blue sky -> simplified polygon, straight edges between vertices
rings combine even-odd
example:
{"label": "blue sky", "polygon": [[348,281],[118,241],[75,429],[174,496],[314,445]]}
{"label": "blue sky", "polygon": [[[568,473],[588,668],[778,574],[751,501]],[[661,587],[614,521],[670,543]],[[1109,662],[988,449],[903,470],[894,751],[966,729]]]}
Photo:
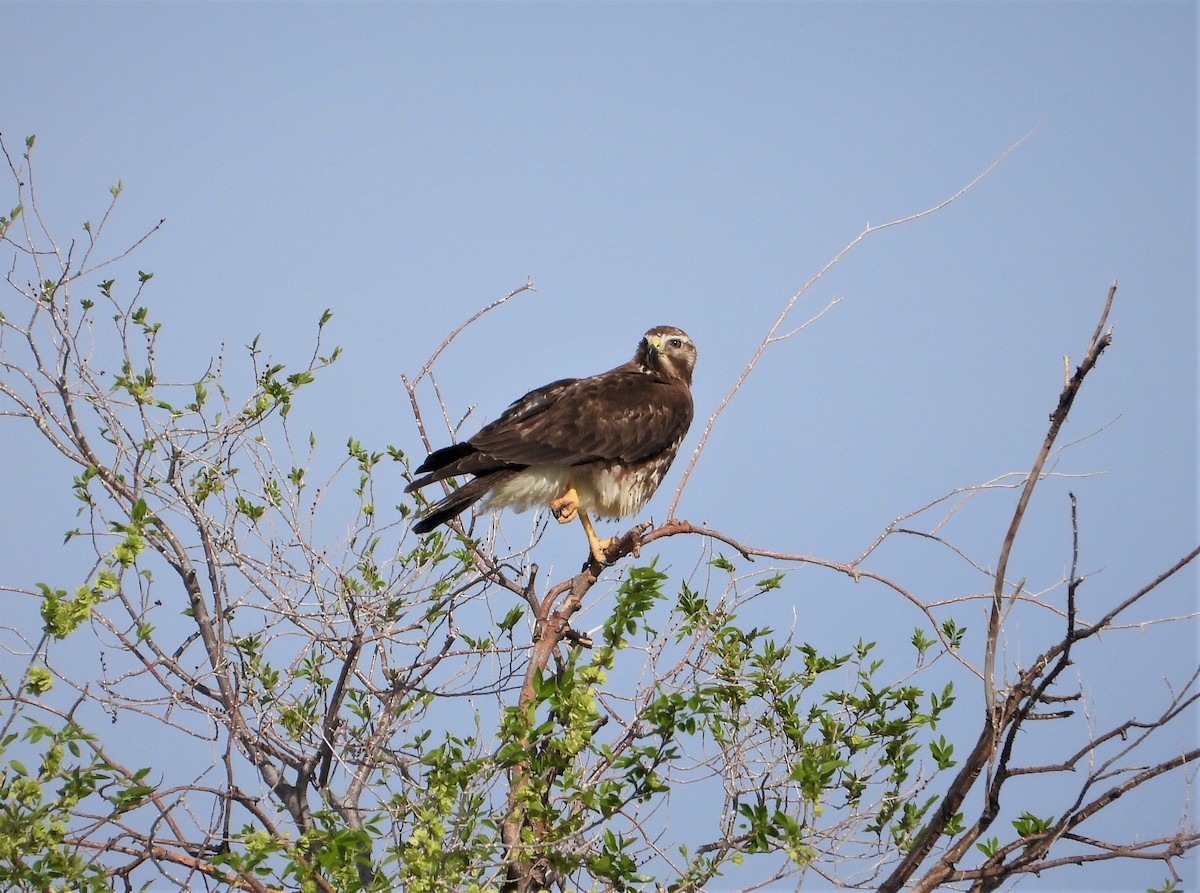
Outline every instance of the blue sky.
{"label": "blue sky", "polygon": [[[33,132],[43,212],[63,233],[98,215],[118,178],[125,188],[109,245],[130,241],[163,217],[167,224],[137,255],[137,267],[155,272],[154,311],[166,328],[165,364],[185,381],[226,343],[235,348],[258,334],[279,358],[301,360],[322,309],[334,310],[331,340],[346,350],[305,407],[305,420],[336,450],[348,436],[419,452],[398,376],[413,373],[454,324],[530,278],[536,287],[466,332],[441,359],[439,382],[455,415],[474,405],[473,430],[526,390],[565,375],[591,374],[626,360],[644,329],[664,322],[685,328],[698,344],[697,425],[648,515],[661,519],[702,426],[789,297],[863,227],[930,207],[957,191],[1036,125],[1036,133],[984,181],[945,211],[867,239],[797,304],[794,325],[841,297],[823,320],[769,351],[718,424],[680,501],[679,515],[764,547],[848,561],[890,520],[951,490],[1029,467],[1061,385],[1063,354],[1079,359],[1112,279],[1122,283],[1112,318],[1115,339],[1076,408],[1063,442],[1094,434],[1060,456],[1058,471],[1102,474],[1069,483],[1080,498],[1085,560],[1104,603],[1153,577],[1196,544],[1196,8],[1192,3],[362,4],[3,4],[0,9],[6,50],[0,128],[11,148]],[[22,510],[0,544],[0,567],[25,585],[74,560],[50,547],[74,521],[62,467],[7,424],[0,452],[24,471],[0,480],[0,499]],[[890,636],[917,623],[901,604],[804,570],[781,596],[810,634],[833,643]],[[1017,547],[1018,575],[1051,584],[1067,563],[1066,482],[1048,482],[1035,499],[1033,533]],[[1196,665],[1192,631],[1151,632],[1122,659],[1098,661],[1094,685],[1119,685],[1121,660],[1145,666],[1148,684]],[[1012,496],[996,493],[954,533],[985,563],[994,562]],[[882,554],[879,567],[936,596],[960,583],[932,572],[919,550]],[[571,566],[581,540],[577,530],[553,530],[544,539],[545,565]],[[1087,883],[1157,884],[1160,873],[1137,866]],[[1171,594],[1163,613],[1191,610],[1195,573]],[[504,523],[521,542],[530,522],[520,516]]]}

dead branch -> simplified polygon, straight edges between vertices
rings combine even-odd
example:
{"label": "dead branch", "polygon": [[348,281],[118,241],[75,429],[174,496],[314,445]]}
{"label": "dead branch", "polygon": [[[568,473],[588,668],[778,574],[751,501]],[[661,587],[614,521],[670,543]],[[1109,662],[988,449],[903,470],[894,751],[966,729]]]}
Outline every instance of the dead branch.
{"label": "dead branch", "polygon": [[1104,331],[1117,289],[1115,280],[1110,287],[1095,330],[1085,352],[1083,361],[1068,380],[1059,396],[1058,404],[1050,416],[1050,426],[1043,443],[1030,471],[1005,536],[997,564],[993,594],[993,602],[988,621],[986,653],[984,663],[984,689],[986,708],[994,713],[996,709],[995,657],[1001,622],[1005,609],[1004,591],[1007,567],[1015,540],[1036,485],[1041,479],[1044,466],[1085,378],[1095,365],[1101,354],[1112,342],[1111,331]]}

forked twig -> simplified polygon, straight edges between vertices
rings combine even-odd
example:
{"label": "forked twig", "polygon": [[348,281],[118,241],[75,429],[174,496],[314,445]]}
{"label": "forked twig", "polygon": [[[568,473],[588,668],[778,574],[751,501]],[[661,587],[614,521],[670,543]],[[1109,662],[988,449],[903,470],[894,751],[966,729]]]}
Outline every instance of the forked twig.
{"label": "forked twig", "polygon": [[512,298],[526,291],[536,291],[531,278],[527,278],[526,283],[486,305],[450,332],[443,341],[428,358],[416,376],[412,379],[411,384],[415,386],[427,374],[442,352],[467,328],[473,324],[490,311],[505,303]]}
{"label": "forked twig", "polygon": [[1007,568],[1016,536],[1022,522],[1034,489],[1039,480],[1061,429],[1086,376],[1095,365],[1100,355],[1111,343],[1111,329],[1105,329],[1117,288],[1115,279],[1109,289],[1103,309],[1082,361],[1066,382],[1056,407],[1050,417],[1050,426],[1037,457],[1027,477],[1004,539],[995,572],[992,607],[989,614],[984,671],[985,700],[989,711],[997,711],[995,679],[995,655],[1004,609],[1003,593]]}
{"label": "forked twig", "polygon": [[[524,284],[486,305],[450,332],[424,363],[420,370],[411,380],[402,373],[401,380],[408,395],[416,424],[426,450],[432,450],[432,442],[429,438],[416,394],[416,388],[422,379],[430,375],[433,366],[440,355],[462,332],[492,310],[502,305],[514,297],[526,291],[536,291],[530,277]],[[439,395],[438,403],[444,408],[444,404]]]}
{"label": "forked twig", "polygon": [[920,211],[876,225],[867,224],[861,232],[841,249],[788,299],[783,308],[760,342],[741,373],[710,416],[678,485],[667,513],[667,520],[673,520],[683,491],[717,420],[753,370],[768,347],[775,342],[786,340],[826,314],[841,298],[832,299],[821,311],[804,323],[782,335],[776,334],[787,319],[798,300],[854,248],[872,234],[921,219],[943,210],[970,190],[993,171],[1040,128],[1040,123],[1009,147],[984,170],[952,195],[935,205]]}

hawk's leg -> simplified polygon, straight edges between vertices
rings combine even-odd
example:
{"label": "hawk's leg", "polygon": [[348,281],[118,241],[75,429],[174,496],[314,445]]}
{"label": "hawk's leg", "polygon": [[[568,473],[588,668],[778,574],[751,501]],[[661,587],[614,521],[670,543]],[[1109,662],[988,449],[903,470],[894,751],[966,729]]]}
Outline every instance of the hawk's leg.
{"label": "hawk's leg", "polygon": [[[570,523],[575,517],[578,512],[578,494],[572,486],[560,497],[549,503],[549,507],[556,520],[562,524]],[[590,540],[593,535],[589,535]]]}
{"label": "hawk's leg", "polygon": [[608,564],[605,552],[618,542],[618,538],[599,539],[588,517],[585,512],[579,510],[578,515],[588,537],[590,551],[593,558],[601,566]]}

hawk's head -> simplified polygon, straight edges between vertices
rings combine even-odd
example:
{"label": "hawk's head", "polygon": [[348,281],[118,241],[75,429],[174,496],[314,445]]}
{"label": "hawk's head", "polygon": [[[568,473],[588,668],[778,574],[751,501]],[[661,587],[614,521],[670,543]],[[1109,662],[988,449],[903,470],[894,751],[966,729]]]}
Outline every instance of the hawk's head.
{"label": "hawk's head", "polygon": [[639,345],[634,360],[648,371],[658,375],[665,379],[680,379],[690,386],[697,355],[697,351],[690,337],[680,329],[672,326],[656,326],[645,333]]}

